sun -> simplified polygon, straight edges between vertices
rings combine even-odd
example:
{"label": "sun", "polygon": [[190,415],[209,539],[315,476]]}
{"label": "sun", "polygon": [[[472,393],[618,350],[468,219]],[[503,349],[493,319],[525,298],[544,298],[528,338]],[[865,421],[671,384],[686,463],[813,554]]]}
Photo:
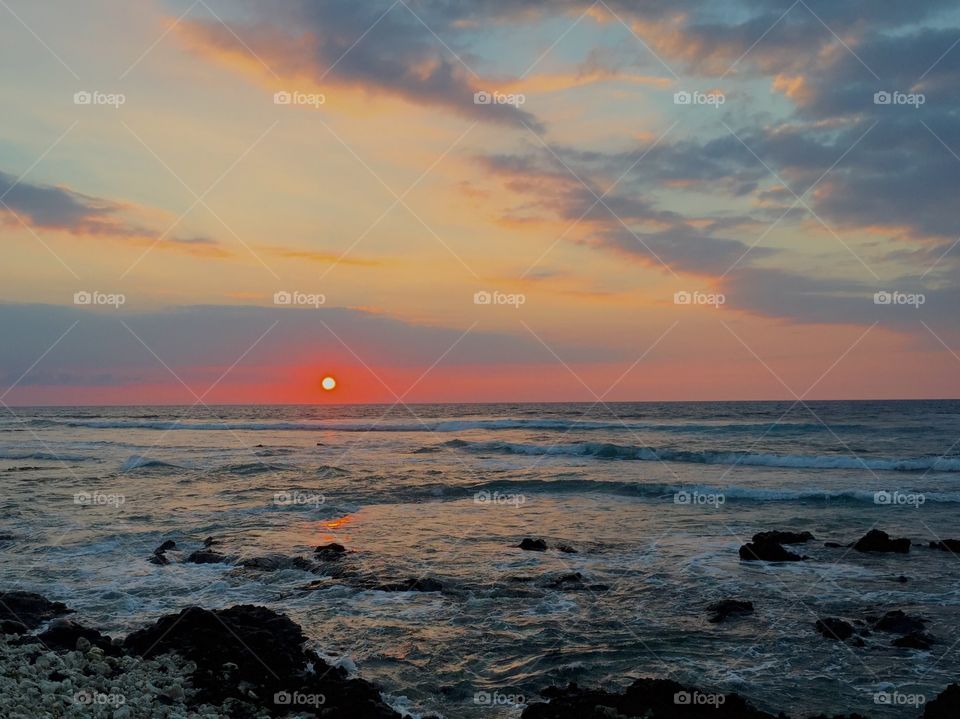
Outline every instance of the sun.
{"label": "sun", "polygon": [[324,390],[329,391],[333,390],[337,385],[336,380],[331,376],[326,376],[321,380],[321,385]]}

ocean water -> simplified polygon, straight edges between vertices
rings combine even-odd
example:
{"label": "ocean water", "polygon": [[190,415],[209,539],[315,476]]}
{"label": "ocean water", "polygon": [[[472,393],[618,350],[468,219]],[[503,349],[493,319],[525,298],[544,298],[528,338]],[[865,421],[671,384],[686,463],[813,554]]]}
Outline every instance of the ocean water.
{"label": "ocean water", "polygon": [[[719,692],[738,691],[761,708],[801,714],[859,711],[875,717],[917,716],[920,710],[896,702],[933,698],[959,674],[960,559],[926,547],[928,541],[960,537],[960,401],[782,403],[778,402],[259,407],[16,408],[0,419],[0,587],[37,591],[78,609],[78,620],[119,635],[193,603],[213,608],[252,601],[288,613],[315,640],[320,651],[381,685],[397,707],[452,717],[510,717],[546,686],[570,682],[616,688],[641,675],[667,677]],[[351,550],[343,566],[388,581],[427,576],[443,582],[444,593],[385,592],[294,569],[260,573],[229,564],[156,566],[145,561],[161,540],[174,539],[188,554],[208,535],[218,538],[217,549],[236,559],[275,554],[310,556],[314,546],[336,540]],[[820,616],[862,617],[889,609],[924,615],[938,643],[929,652],[892,648],[890,634],[873,634],[862,648],[823,639],[812,627]],[[811,560],[778,565],[739,562],[737,550],[755,532],[771,529],[810,530],[818,541],[793,547]],[[871,555],[823,547],[823,541],[852,542],[874,527],[922,543],[907,555]],[[753,600],[755,615],[715,626],[705,621],[704,605],[727,597]],[[544,538],[552,549],[542,553],[515,548],[524,536]],[[550,585],[576,571],[589,589]],[[877,704],[878,692],[909,698]],[[577,553],[555,551],[558,544],[572,545]]]}

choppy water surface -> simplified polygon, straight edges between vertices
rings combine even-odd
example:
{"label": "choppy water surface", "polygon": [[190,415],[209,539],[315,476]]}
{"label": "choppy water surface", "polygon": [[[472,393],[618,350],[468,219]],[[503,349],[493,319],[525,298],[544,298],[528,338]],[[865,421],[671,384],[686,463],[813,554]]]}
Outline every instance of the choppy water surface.
{"label": "choppy water surface", "polygon": [[[520,709],[499,702],[535,697],[538,689],[568,681],[613,687],[641,675],[664,676],[718,691],[738,691],[763,708],[801,713],[861,711],[875,717],[916,716],[917,709],[875,704],[876,692],[935,695],[956,678],[960,559],[926,548],[928,540],[960,537],[960,402],[737,403],[442,405],[419,406],[18,409],[0,420],[1,535],[0,586],[37,591],[79,609],[79,620],[120,633],[193,603],[211,607],[254,601],[291,614],[331,657],[339,657],[385,688],[397,706],[454,717],[515,716]],[[338,541],[350,548],[349,566],[389,581],[428,576],[444,583],[445,593],[383,592],[331,581],[310,592],[302,588],[320,577],[295,569],[260,574],[228,565],[150,564],[145,559],[168,537],[190,551],[212,534],[230,556],[305,555],[322,542]],[[870,637],[863,649],[828,641],[812,629],[818,616],[858,617],[897,608],[926,617],[938,644],[929,652],[893,648],[888,635]],[[808,562],[777,565],[739,562],[736,549],[758,530],[809,529],[819,541],[794,549],[812,557]],[[822,547],[822,540],[851,542],[873,527],[923,543],[908,555],[869,555]],[[756,615],[719,626],[705,622],[704,605],[727,596],[754,600]],[[578,553],[520,551],[515,547],[525,535],[574,546]],[[581,571],[588,589],[550,586],[558,577]]]}

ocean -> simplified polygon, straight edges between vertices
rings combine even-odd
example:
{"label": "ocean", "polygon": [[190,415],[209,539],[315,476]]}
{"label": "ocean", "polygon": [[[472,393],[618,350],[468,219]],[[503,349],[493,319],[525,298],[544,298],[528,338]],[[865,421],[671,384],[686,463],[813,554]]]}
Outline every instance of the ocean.
{"label": "ocean", "polygon": [[[920,699],[931,699],[956,678],[960,559],[926,544],[960,536],[960,401],[835,401],[806,403],[768,402],[304,406],[14,408],[0,420],[0,588],[34,591],[77,608],[77,619],[120,636],[193,603],[212,608],[255,602],[286,613],[303,626],[322,654],[382,686],[393,706],[418,714],[436,712],[448,717],[513,717],[545,687],[570,682],[614,689],[639,676],[658,676],[721,692],[739,692],[760,708],[796,715],[861,711],[873,717],[917,716]],[[936,643],[930,651],[893,647],[889,635],[870,634],[862,647],[823,638],[813,627],[820,617],[862,618],[894,609],[924,617]],[[755,533],[772,529],[810,530],[817,540],[788,548],[809,556],[808,561],[774,564],[740,561],[737,549]],[[272,555],[311,557],[316,545],[343,543],[349,572],[265,571],[238,565],[244,559]],[[914,541],[910,554],[865,554],[844,547],[874,528]],[[751,600],[755,614],[718,624],[706,621],[705,606],[724,597]],[[442,583],[443,592],[385,591],[354,581],[360,575],[388,583],[427,577]],[[230,561],[208,565],[180,562],[208,536]],[[147,562],[155,547],[168,538],[185,550],[164,567]],[[544,539],[548,551],[523,551],[516,546],[526,537]]]}

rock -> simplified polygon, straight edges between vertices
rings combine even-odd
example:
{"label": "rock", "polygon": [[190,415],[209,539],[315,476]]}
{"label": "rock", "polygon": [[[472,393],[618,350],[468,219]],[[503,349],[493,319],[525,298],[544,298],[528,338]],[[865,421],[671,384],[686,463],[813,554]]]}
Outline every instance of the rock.
{"label": "rock", "polygon": [[406,591],[429,592],[440,592],[444,589],[442,583],[437,580],[427,577],[421,578],[412,578],[399,582],[376,584],[369,587],[371,589],[388,592],[401,592]]}
{"label": "rock", "polygon": [[225,556],[215,551],[207,550],[196,550],[187,557],[186,562],[190,563],[203,564],[220,563],[226,560]]}
{"label": "rock", "polygon": [[766,540],[768,541],[754,542],[748,543],[740,547],[739,552],[740,559],[746,561],[752,561],[759,560],[776,562],[793,561],[799,561],[807,559],[807,557],[798,555],[785,549],[782,545],[777,542]]}
{"label": "rock", "polygon": [[713,603],[707,606],[706,610],[709,614],[708,621],[712,623],[721,623],[729,617],[739,617],[754,613],[754,607],[752,602],[733,599],[725,599]]}
{"label": "rock", "polygon": [[535,539],[527,537],[522,540],[518,547],[523,550],[530,551],[546,551],[547,545],[545,541],[541,539]]}
{"label": "rock", "polygon": [[818,633],[829,639],[843,641],[851,637],[854,633],[854,627],[848,622],[842,619],[836,618],[824,618],[816,622],[815,627]]}
{"label": "rock", "polygon": [[824,542],[824,548],[842,548],[849,545],[843,545],[843,544],[831,541],[827,541],[829,542]]}
{"label": "rock", "polygon": [[156,552],[150,556],[147,561],[151,563],[159,566],[163,566],[168,565],[170,561],[163,552]]}
{"label": "rock", "polygon": [[584,582],[583,575],[579,572],[575,572],[557,576],[547,580],[541,584],[542,588],[564,591],[576,591],[580,590],[599,591],[605,591],[609,589],[609,585],[599,584],[588,584]]}
{"label": "rock", "polygon": [[[401,719],[401,715],[384,703],[377,687],[361,679],[349,678],[344,668],[331,666],[315,653],[304,648],[306,637],[299,626],[285,616],[260,606],[242,605],[214,611],[192,606],[175,615],[164,616],[151,626],[130,634],[123,644],[132,653],[148,658],[171,652],[177,654],[194,667],[190,678],[199,703],[244,702],[272,715],[286,713],[291,696],[324,696],[323,703],[305,703],[296,707],[298,712],[320,716],[348,716],[366,719]],[[231,662],[237,667],[229,673],[230,681],[224,681],[224,665]],[[231,709],[230,716],[249,716],[259,712],[242,713]]]}
{"label": "rock", "polygon": [[853,545],[854,549],[861,552],[879,552],[908,553],[912,542],[907,538],[891,539],[887,533],[879,530],[873,529]]}
{"label": "rock", "polygon": [[926,704],[922,718],[925,719],[954,719],[960,715],[960,684],[956,683],[952,683],[946,687],[944,691],[935,698]]}
{"label": "rock", "polygon": [[901,610],[889,611],[880,618],[874,617],[867,617],[867,621],[873,630],[901,634],[908,634],[916,632],[921,632],[925,629],[926,620],[919,617],[913,617],[906,614]]}
{"label": "rock", "polygon": [[937,642],[932,636],[924,632],[912,632],[903,636],[894,639],[891,644],[896,647],[907,648],[922,650],[929,650]]}
{"label": "rock", "polygon": [[757,542],[771,541],[783,544],[797,544],[806,542],[815,539],[813,535],[808,531],[799,532],[785,531],[774,531],[759,532],[753,536],[752,541]]}
{"label": "rock", "polygon": [[[85,651],[92,646],[98,647],[106,654],[113,656],[120,656],[123,652],[114,645],[110,637],[103,635],[97,630],[85,627],[69,619],[57,618],[52,621],[47,629],[36,637],[47,647],[56,649]],[[86,643],[86,649],[80,649],[81,643]]]}
{"label": "rock", "polygon": [[158,547],[154,551],[155,554],[164,552],[170,550],[176,550],[177,548],[176,543],[172,540],[166,540]]}
{"label": "rock", "polygon": [[24,634],[28,632],[30,628],[21,622],[14,620],[0,620],[0,633],[5,634]]}
{"label": "rock", "polygon": [[522,713],[522,719],[616,719],[620,717],[641,717],[648,719],[774,719],[773,715],[758,710],[736,694],[725,694],[722,702],[708,703],[698,700],[711,697],[711,693],[685,686],[671,680],[647,678],[636,679],[623,693],[615,693],[600,689],[584,689],[573,683],[565,687],[555,687],[546,689],[540,693],[550,702],[529,704]]}
{"label": "rock", "polygon": [[38,594],[20,591],[11,591],[0,594],[0,622],[13,622],[24,626],[29,629],[35,629],[48,620],[75,611],[60,602],[52,602]]}
{"label": "rock", "polygon": [[313,571],[318,568],[309,560],[299,556],[291,557],[287,557],[280,555],[268,555],[266,556],[256,557],[244,559],[239,562],[239,566],[249,569],[269,572],[287,569],[298,569],[304,571]]}
{"label": "rock", "polygon": [[929,541],[929,547],[943,551],[949,551],[955,553],[960,553],[960,540],[954,539],[948,539],[940,541]]}
{"label": "rock", "polygon": [[317,558],[323,561],[337,561],[344,557],[347,552],[346,548],[341,544],[334,542],[325,545],[317,546],[314,551]]}
{"label": "rock", "polygon": [[208,548],[214,544],[220,543],[214,537],[209,536],[203,540],[203,547]]}
{"label": "rock", "polygon": [[570,554],[574,553],[578,553],[578,550],[569,545],[563,544],[557,546],[557,550],[561,552]]}

